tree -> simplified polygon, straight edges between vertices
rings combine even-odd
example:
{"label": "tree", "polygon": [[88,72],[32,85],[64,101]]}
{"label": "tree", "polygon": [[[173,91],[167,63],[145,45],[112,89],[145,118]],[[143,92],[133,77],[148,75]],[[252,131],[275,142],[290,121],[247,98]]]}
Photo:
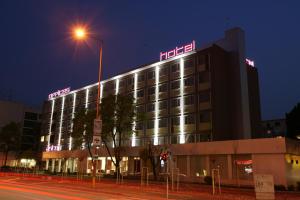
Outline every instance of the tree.
{"label": "tree", "polygon": [[299,103],[288,113],[286,113],[286,117],[287,133],[287,137],[289,137],[295,139],[299,139],[300,135],[300,103]]}
{"label": "tree", "polygon": [[76,148],[87,147],[89,154],[92,159],[93,171],[93,184],[95,180],[96,170],[96,163],[94,159],[94,157],[92,153],[93,131],[93,124],[94,120],[96,117],[96,111],[94,110],[90,110],[82,109],[75,113],[75,116],[73,120],[73,129],[71,133],[71,137],[73,138],[73,142],[74,148]]}
{"label": "tree", "polygon": [[147,147],[142,149],[141,149],[139,153],[142,160],[143,160],[146,164],[148,160],[150,161],[153,173],[154,179],[155,180],[157,180],[157,172],[158,168],[160,165],[159,158],[161,151],[160,147],[159,146],[155,146],[149,142]]}
{"label": "tree", "polygon": [[[115,165],[118,175],[120,172],[120,163],[123,157],[124,153],[124,147],[126,146],[125,142],[133,133],[133,127],[134,119],[142,118],[139,116],[137,116],[133,97],[129,95],[125,96],[126,95],[110,95],[102,99],[101,107],[102,127],[102,131],[101,138],[114,165]],[[112,154],[112,153],[114,153],[114,160]]]}
{"label": "tree", "polygon": [[[132,135],[133,131],[133,121],[138,118],[136,115],[134,101],[131,96],[117,95],[109,95],[109,96],[102,98],[101,109],[102,129],[101,138],[110,157],[117,170],[118,174],[120,171],[120,163],[124,150],[124,141]],[[93,130],[93,125],[96,114],[95,110],[88,110],[84,109],[77,112],[73,120],[73,130],[71,136],[73,139],[74,148],[78,148],[84,144],[87,148],[92,159],[93,169],[93,177],[96,172],[96,163],[93,156],[92,152]],[[115,158],[113,160],[113,153]]]}
{"label": "tree", "polygon": [[14,150],[18,150],[20,145],[21,137],[21,132],[20,125],[14,122],[11,122],[3,127],[2,128],[0,134],[0,142],[1,140],[0,146],[1,144],[4,148],[5,156],[4,167],[6,164],[9,151]]}

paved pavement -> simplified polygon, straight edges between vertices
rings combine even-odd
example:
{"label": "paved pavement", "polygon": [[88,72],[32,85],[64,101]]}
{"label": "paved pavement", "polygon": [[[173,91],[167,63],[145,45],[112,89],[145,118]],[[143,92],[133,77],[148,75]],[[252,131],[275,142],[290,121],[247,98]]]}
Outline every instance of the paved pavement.
{"label": "paved pavement", "polygon": [[[117,184],[112,180],[102,180],[96,183],[96,187],[94,189],[89,181],[78,181],[74,178],[62,179],[59,177],[52,177],[30,176],[14,175],[0,174],[0,199],[7,200],[51,200],[55,199],[60,200],[118,200],[125,199],[132,200],[147,199],[155,200],[166,199],[166,185],[162,183],[156,183],[141,187],[138,181],[127,181],[125,179],[123,184]],[[250,200],[254,200],[254,192],[250,189],[242,189],[222,188],[222,195],[212,195],[210,187],[202,185],[185,184],[181,186],[179,191],[170,191],[169,195],[169,199],[177,199],[190,200],[194,199],[201,200]],[[300,193],[280,193],[275,195],[277,200],[300,200]]]}

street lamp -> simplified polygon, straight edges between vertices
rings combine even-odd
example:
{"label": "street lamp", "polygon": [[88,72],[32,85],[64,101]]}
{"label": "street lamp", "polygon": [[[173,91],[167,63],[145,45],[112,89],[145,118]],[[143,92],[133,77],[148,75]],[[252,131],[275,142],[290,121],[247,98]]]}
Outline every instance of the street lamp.
{"label": "street lamp", "polygon": [[[75,28],[74,27],[73,34],[75,40],[81,41],[88,40],[86,39],[91,38],[97,41],[97,45],[100,49],[99,54],[99,61],[98,80],[98,90],[96,106],[96,118],[94,121],[93,143],[93,145],[99,147],[101,139],[102,124],[99,107],[100,99],[100,84],[102,72],[102,58],[103,44],[103,40],[102,40],[98,38],[94,37],[88,33],[88,29],[83,26],[79,26]],[[92,158],[93,164],[93,177],[92,179],[93,187],[95,187],[95,181],[96,165],[94,162],[94,158]]]}
{"label": "street lamp", "polygon": [[74,39],[81,41],[91,38],[96,40],[100,49],[99,54],[99,63],[98,80],[98,90],[96,108],[96,119],[99,120],[100,120],[100,113],[99,109],[100,97],[100,84],[102,72],[102,58],[103,44],[103,40],[100,39],[89,35],[87,28],[86,28],[82,26],[77,26],[79,27],[75,27],[73,31]]}

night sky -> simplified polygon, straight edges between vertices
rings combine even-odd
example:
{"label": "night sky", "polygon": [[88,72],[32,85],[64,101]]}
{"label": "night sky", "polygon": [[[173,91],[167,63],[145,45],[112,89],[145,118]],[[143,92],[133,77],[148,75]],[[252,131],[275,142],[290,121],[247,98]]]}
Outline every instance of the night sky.
{"label": "night sky", "polygon": [[0,68],[0,99],[8,98],[31,105],[40,106],[50,92],[70,86],[73,90],[95,82],[97,78],[98,56],[97,48],[91,40],[86,43],[77,43],[70,37],[71,27],[79,23],[88,24],[90,31],[100,36],[104,41],[104,66],[103,77],[107,78],[143,64],[158,60],[160,51],[167,50],[195,39],[198,49],[210,42],[223,37],[225,29],[238,26],[244,29],[246,33],[247,57],[254,59],[259,72],[262,113],[263,119],[280,118],[300,100],[300,67],[298,63],[300,56],[300,25],[300,1],[207,1],[166,1],[118,1],[84,0],[80,1],[70,0],[26,1],[0,0]]}

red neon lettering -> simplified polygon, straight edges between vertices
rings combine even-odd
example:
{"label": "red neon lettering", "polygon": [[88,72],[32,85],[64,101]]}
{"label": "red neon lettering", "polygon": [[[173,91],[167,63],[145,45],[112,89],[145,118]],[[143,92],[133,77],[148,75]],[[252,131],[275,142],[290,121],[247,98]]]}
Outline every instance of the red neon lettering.
{"label": "red neon lettering", "polygon": [[176,47],[176,55],[179,55],[184,53],[184,50],[183,52],[184,48],[182,47]]}
{"label": "red neon lettering", "polygon": [[[167,59],[167,52],[161,52],[160,55],[160,60],[163,60]],[[164,59],[163,58],[164,56]]]}
{"label": "red neon lettering", "polygon": [[236,163],[239,165],[248,165],[252,164],[252,160],[236,160]]}
{"label": "red neon lettering", "polygon": [[165,52],[160,52],[160,61],[169,59],[170,58],[186,53],[191,51],[195,50],[195,42],[193,39],[192,43],[179,47],[176,47],[175,49]]}
{"label": "red neon lettering", "polygon": [[168,52],[168,58],[170,58],[176,56],[176,52],[175,49]]}
{"label": "red neon lettering", "polygon": [[193,50],[193,46],[192,43],[184,46],[184,51],[187,52],[192,51]]}

